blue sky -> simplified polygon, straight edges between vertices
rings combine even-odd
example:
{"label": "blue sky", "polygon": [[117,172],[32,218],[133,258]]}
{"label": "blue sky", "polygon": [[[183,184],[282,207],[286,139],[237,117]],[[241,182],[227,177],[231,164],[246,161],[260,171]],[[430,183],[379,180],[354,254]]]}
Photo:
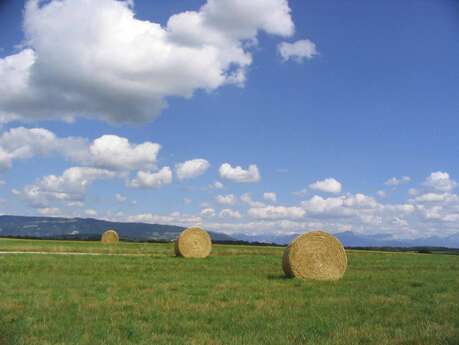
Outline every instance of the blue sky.
{"label": "blue sky", "polygon": [[[247,6],[234,0],[135,2],[72,0],[30,3],[26,12],[22,1],[3,1],[0,12],[0,114],[3,123],[0,156],[2,185],[0,212],[5,214],[86,216],[129,221],[141,221],[203,226],[215,231],[256,233],[271,232],[289,233],[321,228],[334,232],[349,230],[362,233],[385,233],[389,236],[406,238],[459,233],[459,198],[456,194],[458,174],[459,48],[459,4],[453,0],[367,2],[258,0]],[[179,179],[176,165],[187,161],[190,178]],[[195,11],[194,16],[175,16],[179,25],[167,24],[170,17],[186,11]],[[144,142],[162,145],[157,155],[151,147]],[[219,172],[224,163],[230,164],[227,173]],[[259,174],[247,171],[254,164]],[[219,180],[224,188],[210,186]]]}

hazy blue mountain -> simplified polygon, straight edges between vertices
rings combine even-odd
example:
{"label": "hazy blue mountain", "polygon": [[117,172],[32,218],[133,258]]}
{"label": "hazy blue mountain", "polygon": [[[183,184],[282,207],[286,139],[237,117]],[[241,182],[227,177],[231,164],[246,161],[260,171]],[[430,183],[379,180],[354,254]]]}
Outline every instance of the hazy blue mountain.
{"label": "hazy blue mountain", "polygon": [[[346,247],[406,247],[427,246],[440,247],[459,248],[459,233],[446,237],[441,237],[435,236],[426,238],[402,241],[393,239],[384,234],[362,235],[348,231],[334,234]],[[250,242],[260,242],[282,244],[288,244],[300,234],[280,235],[267,234],[255,235],[247,235],[242,233],[232,234],[234,239]]]}
{"label": "hazy blue mountain", "polygon": [[[115,229],[123,240],[146,241],[152,240],[172,241],[185,229],[179,226],[139,223],[113,222],[89,218],[30,217],[20,216],[8,216],[0,216],[0,237],[18,237],[68,239],[99,239],[102,232],[108,229]],[[459,248],[459,233],[446,237],[434,236],[420,239],[399,241],[391,238],[384,234],[363,235],[349,231],[334,234],[346,247],[410,247],[425,246]],[[208,232],[214,241],[237,241],[287,244],[300,234],[279,235],[271,234],[249,235],[242,233],[228,235],[215,232]]]}
{"label": "hazy blue mountain", "polygon": [[[103,232],[108,229],[115,229],[119,234],[122,239],[140,241],[156,240],[169,241],[174,240],[185,228],[177,226],[153,224],[113,222],[88,218],[31,217],[17,216],[0,216],[0,236],[4,237],[8,236],[38,238],[63,238],[86,239],[98,239]],[[222,233],[208,232],[214,241],[232,241],[231,237]]]}

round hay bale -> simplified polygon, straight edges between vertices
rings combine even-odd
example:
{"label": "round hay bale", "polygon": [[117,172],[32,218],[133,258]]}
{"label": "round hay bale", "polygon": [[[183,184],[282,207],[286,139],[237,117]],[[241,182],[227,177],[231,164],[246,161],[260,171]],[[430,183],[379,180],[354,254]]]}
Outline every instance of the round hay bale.
{"label": "round hay bale", "polygon": [[107,230],[102,234],[101,241],[104,244],[117,244],[119,241],[119,237],[118,233],[114,230]]}
{"label": "round hay bale", "polygon": [[306,233],[301,235],[291,242],[289,246],[285,249],[283,257],[283,270],[288,277],[295,277],[303,279],[322,280],[339,280],[344,274],[347,267],[347,258],[346,253],[341,243],[334,236],[322,231]]}
{"label": "round hay bale", "polygon": [[209,234],[205,231],[199,228],[188,228],[182,232],[176,240],[175,245],[175,254],[182,257],[189,258],[204,258],[209,256],[211,252],[212,246],[212,242]]}

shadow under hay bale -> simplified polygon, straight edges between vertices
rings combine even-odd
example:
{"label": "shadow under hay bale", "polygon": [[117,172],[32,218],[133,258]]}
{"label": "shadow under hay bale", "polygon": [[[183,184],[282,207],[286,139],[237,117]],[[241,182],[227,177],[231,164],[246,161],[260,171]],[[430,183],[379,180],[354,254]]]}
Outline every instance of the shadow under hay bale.
{"label": "shadow under hay bale", "polygon": [[176,240],[175,245],[175,252],[176,256],[188,258],[205,258],[209,256],[211,252],[212,248],[212,242],[209,234],[205,231],[199,228],[188,228],[182,232]]}
{"label": "shadow under hay bale", "polygon": [[119,241],[119,237],[118,233],[114,230],[108,230],[104,232],[101,237],[101,243],[106,244],[117,244]]}
{"label": "shadow under hay bale", "polygon": [[295,277],[303,279],[320,280],[337,280],[342,278],[347,268],[347,258],[346,253],[341,243],[334,236],[322,231],[316,231],[301,235],[291,242],[289,246],[285,249],[283,257],[283,270],[287,277]]}

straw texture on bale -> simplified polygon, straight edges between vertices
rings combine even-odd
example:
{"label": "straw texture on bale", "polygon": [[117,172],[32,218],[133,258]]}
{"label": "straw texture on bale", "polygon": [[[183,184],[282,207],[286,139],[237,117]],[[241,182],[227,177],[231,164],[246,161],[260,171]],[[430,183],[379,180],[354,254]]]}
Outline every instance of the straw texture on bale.
{"label": "straw texture on bale", "polygon": [[181,233],[177,239],[175,245],[175,252],[177,256],[188,258],[204,258],[209,256],[211,252],[212,246],[212,242],[209,234],[205,231],[199,228],[188,228]]}
{"label": "straw texture on bale", "polygon": [[119,238],[118,233],[114,230],[107,230],[102,234],[101,241],[104,244],[115,244],[119,242]]}
{"label": "straw texture on bale", "polygon": [[320,280],[339,280],[344,274],[347,267],[347,258],[346,253],[341,243],[334,236],[322,231],[306,233],[301,235],[291,242],[289,246],[285,249],[283,257],[283,270],[288,277],[295,277],[303,279]]}

